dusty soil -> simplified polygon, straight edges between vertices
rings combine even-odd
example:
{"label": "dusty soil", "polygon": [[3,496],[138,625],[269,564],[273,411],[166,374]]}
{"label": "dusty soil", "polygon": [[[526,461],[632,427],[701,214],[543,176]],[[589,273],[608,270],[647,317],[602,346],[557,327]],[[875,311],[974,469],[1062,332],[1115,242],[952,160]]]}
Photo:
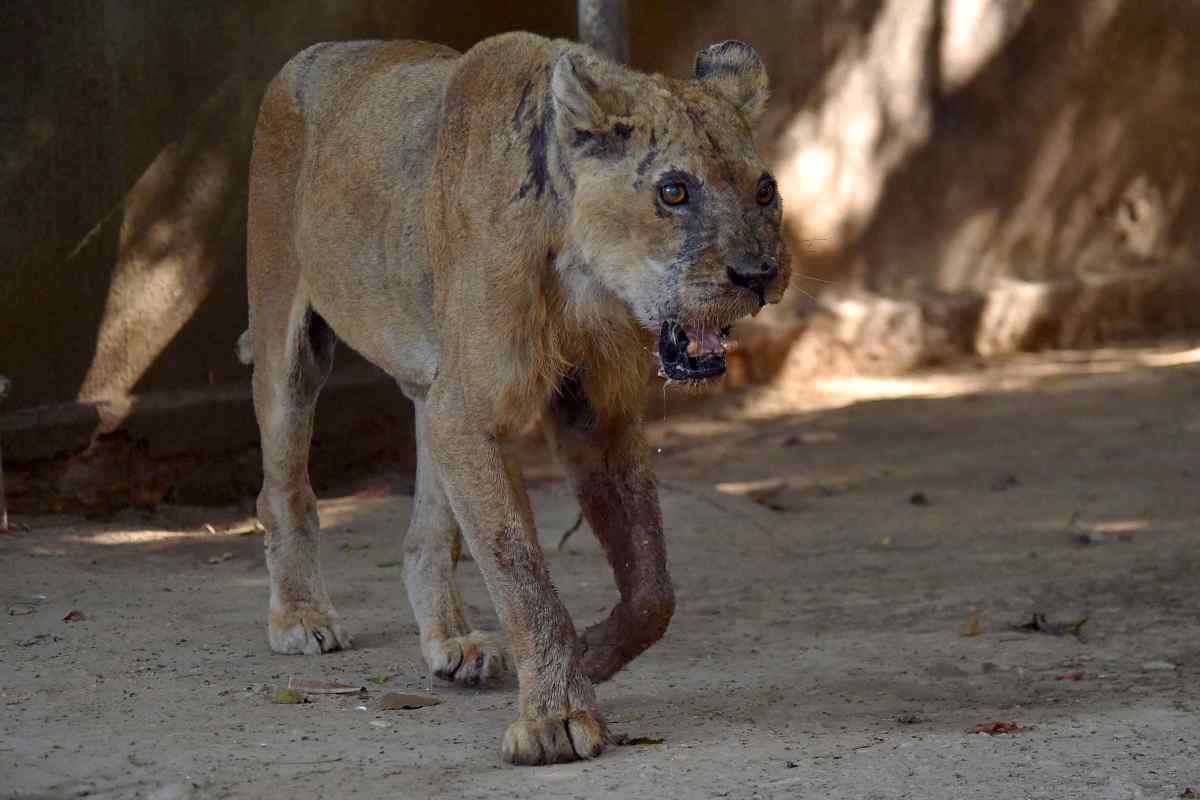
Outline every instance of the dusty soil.
{"label": "dusty soil", "polygon": [[[653,422],[679,611],[666,638],[598,692],[614,732],[662,742],[614,747],[596,762],[533,769],[505,767],[498,758],[498,738],[514,714],[515,685],[475,691],[434,685],[442,705],[410,711],[381,711],[383,692],[429,690],[396,561],[410,506],[400,477],[322,504],[324,561],[335,601],[357,635],[355,650],[316,658],[274,655],[265,641],[266,576],[259,537],[236,512],[174,508],[98,522],[72,518],[23,518],[29,529],[0,536],[0,601],[0,794],[16,797],[453,797],[1172,798],[1200,785],[1200,493],[1200,351],[1180,347],[1027,357],[983,370],[923,375],[901,381],[840,380],[717,397]],[[564,600],[581,624],[601,616],[615,595],[602,556],[585,529],[555,549],[577,512],[564,486],[535,454],[531,483],[544,544]],[[273,705],[270,697],[293,675],[365,684],[363,696],[312,696],[306,705]],[[460,574],[474,619],[496,624],[476,569],[468,562]],[[1078,636],[1014,630],[1039,612],[1051,623],[1085,622]],[[1022,726],[1015,735],[980,735],[974,727],[1001,719]]]}

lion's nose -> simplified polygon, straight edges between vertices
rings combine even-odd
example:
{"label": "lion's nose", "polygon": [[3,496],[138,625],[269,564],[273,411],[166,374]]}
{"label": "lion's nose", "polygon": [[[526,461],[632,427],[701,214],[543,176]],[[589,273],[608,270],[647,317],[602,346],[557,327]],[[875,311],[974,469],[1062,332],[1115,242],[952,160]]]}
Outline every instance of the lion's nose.
{"label": "lion's nose", "polygon": [[760,302],[765,303],[765,289],[778,274],[778,268],[776,263],[765,261],[746,267],[736,268],[732,266],[727,267],[727,274],[731,283],[736,286],[747,288],[759,296]]}

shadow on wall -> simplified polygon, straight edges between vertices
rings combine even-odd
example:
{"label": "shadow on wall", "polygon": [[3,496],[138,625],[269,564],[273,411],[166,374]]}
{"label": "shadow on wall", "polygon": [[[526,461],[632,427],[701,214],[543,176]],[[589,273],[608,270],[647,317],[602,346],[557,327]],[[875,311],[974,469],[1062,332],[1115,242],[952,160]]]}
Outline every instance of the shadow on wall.
{"label": "shadow on wall", "polygon": [[272,0],[248,5],[11,4],[0,11],[0,35],[16,66],[2,77],[6,97],[15,98],[12,114],[0,121],[0,197],[13,224],[0,233],[0,245],[16,258],[0,277],[0,295],[11,299],[0,318],[0,368],[15,380],[10,409],[73,401],[108,401],[118,415],[121,400],[133,394],[203,387],[247,378],[233,355],[233,343],[245,326],[244,261],[245,176],[257,106],[267,81],[289,57],[313,42],[334,39],[424,37],[465,48],[482,37],[517,26],[561,36],[574,30],[573,4],[529,3],[509,9],[460,0],[395,3],[373,0],[287,2]]}
{"label": "shadow on wall", "polygon": [[[1198,135],[1200,131],[1200,56],[1186,44],[1200,34],[1200,6],[1174,0],[1099,0],[1093,3],[1035,3],[1024,0],[888,0],[877,3],[836,3],[848,31],[798,108],[777,109],[770,141],[802,272],[835,284],[823,294],[809,332],[811,369],[827,368],[833,350],[837,367],[893,372],[948,358],[1054,346],[1079,347],[1123,337],[1158,334],[1200,327],[1200,280],[1195,266],[1200,233]],[[809,311],[802,294],[792,293],[792,313]]]}

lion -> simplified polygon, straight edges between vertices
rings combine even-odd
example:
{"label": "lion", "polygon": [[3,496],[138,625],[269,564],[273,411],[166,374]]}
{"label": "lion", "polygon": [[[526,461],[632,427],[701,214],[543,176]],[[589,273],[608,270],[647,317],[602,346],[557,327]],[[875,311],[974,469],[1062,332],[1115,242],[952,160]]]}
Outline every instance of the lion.
{"label": "lion", "polygon": [[[404,548],[404,582],[419,628],[421,651],[434,675],[458,684],[479,685],[514,667],[519,680],[519,715],[502,736],[502,758],[515,764],[545,764],[597,757],[610,740],[592,686],[610,677],[664,635],[675,607],[660,510],[640,419],[648,350],[671,381],[704,382],[723,374],[725,338],[735,321],[781,299],[791,272],[780,234],[782,201],[751,137],[767,101],[767,76],[759,55],[748,45],[730,40],[699,51],[693,80],[630,71],[578,43],[515,32],[484,40],[464,53],[419,41],[324,43],[292,58],[266,89],[256,130],[249,179],[248,268],[249,327],[238,342],[242,359],[253,364],[253,395],[265,473],[256,511],[265,529],[270,586],[269,643],[276,652],[318,654],[350,646],[351,639],[329,598],[318,561],[319,516],[307,471],[314,409],[339,339],[388,373],[414,403],[418,462],[414,506]],[[549,577],[522,477],[504,443],[538,416],[615,574],[620,599],[609,615],[579,636]],[[508,645],[468,624],[455,577],[463,536],[485,580]]]}

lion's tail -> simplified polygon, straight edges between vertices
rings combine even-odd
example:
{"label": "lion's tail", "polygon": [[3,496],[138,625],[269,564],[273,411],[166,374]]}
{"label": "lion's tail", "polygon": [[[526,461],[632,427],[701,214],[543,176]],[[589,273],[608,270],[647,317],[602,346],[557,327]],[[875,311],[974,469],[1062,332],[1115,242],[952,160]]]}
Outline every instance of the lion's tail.
{"label": "lion's tail", "polygon": [[251,365],[253,361],[251,330],[247,330],[239,336],[236,347],[237,358],[245,365]]}

